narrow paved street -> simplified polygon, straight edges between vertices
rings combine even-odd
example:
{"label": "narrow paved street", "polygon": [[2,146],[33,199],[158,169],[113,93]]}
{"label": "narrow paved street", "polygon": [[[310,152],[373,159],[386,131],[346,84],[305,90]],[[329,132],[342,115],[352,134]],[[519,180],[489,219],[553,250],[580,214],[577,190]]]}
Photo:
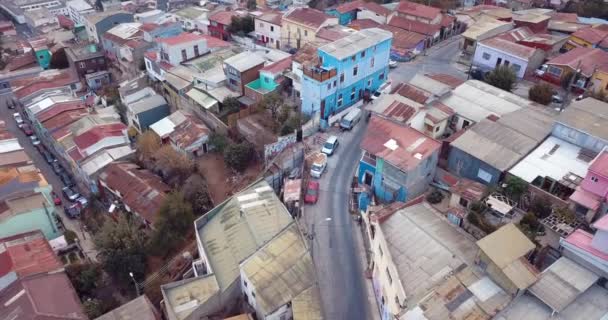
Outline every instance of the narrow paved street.
{"label": "narrow paved street", "polygon": [[[32,144],[29,138],[18,128],[16,123],[13,118],[13,113],[17,112],[17,109],[9,109],[6,102],[12,100],[12,93],[0,94],[0,119],[5,122],[7,128],[18,140],[20,144],[36,166],[42,173],[49,184],[52,185],[54,192],[61,196],[64,204],[71,203],[63,195],[61,191],[63,184],[57,175],[55,174],[50,166]],[[96,260],[97,253],[92,242],[91,235],[83,229],[83,225],[80,220],[68,218],[65,214],[62,207],[58,206],[54,210],[57,212],[65,227],[77,233],[82,248],[85,254],[91,259]]]}
{"label": "narrow paved street", "polygon": [[[320,196],[317,204],[305,207],[304,212],[307,230],[314,234],[312,242],[312,252],[316,267],[326,319],[338,320],[345,319],[371,319],[378,318],[378,307],[374,299],[370,282],[364,278],[364,252],[361,246],[360,229],[349,213],[349,188],[361,156],[360,144],[367,126],[364,116],[359,124],[350,132],[338,132],[333,130],[326,135],[337,135],[340,143],[336,153],[329,158],[327,170],[320,180]],[[409,81],[417,72],[426,73],[446,73],[461,78],[466,78],[465,67],[457,64],[460,37],[455,37],[430,49],[425,56],[420,56],[414,62],[400,63],[398,67],[392,70],[389,76],[393,83]]]}

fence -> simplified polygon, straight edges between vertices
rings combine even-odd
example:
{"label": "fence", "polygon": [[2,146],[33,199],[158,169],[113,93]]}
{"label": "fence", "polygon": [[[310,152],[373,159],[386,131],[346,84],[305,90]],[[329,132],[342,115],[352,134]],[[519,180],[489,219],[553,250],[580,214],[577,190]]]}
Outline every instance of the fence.
{"label": "fence", "polygon": [[283,150],[282,154],[278,155],[268,166],[264,174],[264,178],[275,191],[279,193],[283,186],[284,178],[289,176],[295,170],[299,170],[300,174],[303,169],[305,156],[304,148],[303,144],[296,144],[289,148]]}
{"label": "fence", "polygon": [[284,150],[288,147],[296,143],[297,138],[295,133],[293,133],[288,135],[279,137],[277,142],[270,144],[264,145],[264,158],[266,163]]}
{"label": "fence", "polygon": [[213,114],[213,112],[207,110],[201,107],[196,105],[185,97],[180,96],[180,105],[185,109],[195,114],[211,129],[216,132],[224,134],[228,134],[228,126]]}

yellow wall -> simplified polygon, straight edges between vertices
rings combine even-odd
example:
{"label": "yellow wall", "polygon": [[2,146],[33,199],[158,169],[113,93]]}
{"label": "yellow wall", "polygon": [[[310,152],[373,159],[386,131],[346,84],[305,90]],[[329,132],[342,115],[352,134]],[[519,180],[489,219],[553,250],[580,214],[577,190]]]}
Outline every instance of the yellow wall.
{"label": "yellow wall", "polygon": [[[592,48],[593,46],[593,44],[587,41],[577,37],[573,35],[571,35],[569,39],[571,41],[581,46]],[[566,42],[565,47],[565,48],[569,50],[575,48],[575,46]]]}
{"label": "yellow wall", "polygon": [[298,24],[292,22],[284,19],[282,23],[281,30],[281,46],[289,45],[293,48],[297,48],[297,39],[300,39],[300,49],[304,44],[315,41],[316,37],[316,29],[315,29]]}
{"label": "yellow wall", "polygon": [[598,92],[602,90],[606,92],[608,92],[608,72],[597,70],[596,70],[591,79],[591,81],[593,84],[592,89],[594,92]]}
{"label": "yellow wall", "polygon": [[487,255],[480,251],[479,260],[481,261],[487,266],[485,270],[493,281],[497,283],[501,287],[508,293],[513,295],[517,293],[518,289],[506,276],[499,267],[492,262]]}

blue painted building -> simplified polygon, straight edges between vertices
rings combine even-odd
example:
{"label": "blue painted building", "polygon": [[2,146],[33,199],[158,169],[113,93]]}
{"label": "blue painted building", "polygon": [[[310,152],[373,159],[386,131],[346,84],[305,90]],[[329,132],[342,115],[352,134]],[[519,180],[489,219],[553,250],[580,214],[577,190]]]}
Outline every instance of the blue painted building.
{"label": "blue painted building", "polygon": [[354,7],[350,4],[358,3],[358,1],[353,2],[346,3],[337,7],[325,10],[325,13],[332,16],[337,17],[340,25],[347,25],[351,22],[356,19],[358,7]]}
{"label": "blue painted building", "polygon": [[321,125],[327,127],[327,121],[330,116],[354,104],[378,89],[387,79],[389,70],[388,65],[392,39],[392,33],[378,28],[370,28],[352,34],[344,38],[318,48],[319,63],[314,66],[303,66],[302,93],[302,111],[309,115],[320,113]]}
{"label": "blue painted building", "polygon": [[396,201],[407,201],[424,193],[435,174],[440,151],[441,143],[402,123],[379,116],[373,116],[361,144],[363,155],[360,161],[357,178],[360,184],[371,186],[373,193],[378,201],[388,203]]}

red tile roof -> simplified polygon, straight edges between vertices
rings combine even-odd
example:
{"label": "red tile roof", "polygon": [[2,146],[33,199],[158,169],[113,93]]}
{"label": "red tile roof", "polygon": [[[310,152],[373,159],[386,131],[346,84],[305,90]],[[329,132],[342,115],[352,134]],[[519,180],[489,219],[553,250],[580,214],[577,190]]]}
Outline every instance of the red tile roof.
{"label": "red tile roof", "polygon": [[356,19],[351,22],[348,26],[349,27],[357,30],[361,30],[371,28],[379,27],[380,25],[379,23],[371,19]]}
{"label": "red tile roof", "polygon": [[0,277],[11,271],[16,273],[19,278],[36,274],[50,272],[62,269],[63,265],[52,249],[50,245],[44,236],[41,231],[33,231],[0,239],[0,243],[4,250],[0,255]]}
{"label": "red tile roof", "polygon": [[152,224],[156,221],[160,207],[166,198],[166,193],[170,191],[170,187],[163,182],[160,177],[145,169],[141,169],[135,164],[128,162],[113,162],[107,166],[99,176],[100,181],[106,184],[109,189],[120,192],[122,199],[120,200],[133,211],[140,215],[147,221]]}
{"label": "red tile roof", "polygon": [[414,21],[398,16],[393,16],[389,22],[389,25],[405,30],[431,36],[435,35],[441,28],[441,24],[430,24],[418,21]]}
{"label": "red tile roof", "polygon": [[216,48],[229,47],[232,45],[228,42],[220,39],[209,35],[202,35],[203,37],[207,42],[207,47],[211,49],[212,48]]}
{"label": "red tile roof", "polygon": [[143,35],[143,31],[139,30],[131,36],[127,38],[122,37],[109,32],[104,33],[103,36],[106,39],[110,41],[116,45],[121,46],[126,44],[130,41],[135,40],[133,39],[139,38],[141,39]]}
{"label": "red tile roof", "polygon": [[394,88],[393,92],[410,99],[421,104],[426,104],[426,102],[432,95],[431,93],[410,84],[406,83],[400,83]]}
{"label": "red tile roof", "polygon": [[4,307],[0,310],[0,314],[4,318],[30,320],[81,320],[88,319],[84,312],[80,301],[70,281],[65,272],[56,273],[33,275],[14,282],[0,293],[0,304]]}
{"label": "red tile roof", "polygon": [[516,43],[496,37],[481,41],[480,43],[484,45],[494,49],[508,54],[512,56],[518,57],[526,60],[532,57],[536,53],[538,49],[533,48]]}
{"label": "red tile roof", "polygon": [[202,137],[208,136],[211,131],[209,129],[204,123],[197,118],[193,116],[187,116],[187,120],[175,127],[173,132],[169,136],[170,141],[178,147],[184,149],[188,148],[195,142]]}
{"label": "red tile roof", "polygon": [[14,93],[17,98],[21,99],[31,94],[41,90],[61,87],[78,82],[78,76],[70,69],[66,69],[50,73],[51,70],[43,72],[41,75],[17,79],[10,82]]}
{"label": "red tile roof", "polygon": [[75,25],[73,21],[67,17],[63,15],[57,15],[58,22],[60,26],[66,29],[72,29],[74,26]]}
{"label": "red tile roof", "polygon": [[596,27],[588,28],[581,29],[573,33],[572,36],[577,37],[586,41],[592,44],[599,44],[600,42],[608,37],[608,31],[602,28]]}
{"label": "red tile roof", "polygon": [[99,125],[79,135],[74,137],[74,142],[80,150],[84,150],[98,142],[103,139],[109,137],[113,137],[124,136],[124,132],[127,128],[125,124],[121,123],[114,123],[110,124]]}
{"label": "red tile roof", "polygon": [[423,18],[431,20],[435,19],[438,15],[442,13],[440,9],[412,2],[406,1],[401,1],[397,8],[397,12],[405,14]]}
{"label": "red tile roof", "polygon": [[329,19],[336,19],[333,17],[328,15],[321,11],[315,9],[309,8],[297,8],[282,18],[301,25],[309,26],[308,27],[316,29],[320,27]]}
{"label": "red tile roof", "polygon": [[234,16],[238,16],[238,13],[234,11],[219,11],[208,18],[210,22],[211,21],[227,26],[231,24],[232,18]]}
{"label": "red tile roof", "polygon": [[361,0],[355,0],[350,2],[346,2],[336,7],[336,11],[337,11],[342,14],[356,10],[363,6],[365,2]]}
{"label": "red tile roof", "polygon": [[281,25],[283,16],[281,12],[271,11],[264,13],[258,17],[256,17],[256,19],[270,23],[276,25]]}
{"label": "red tile roof", "polygon": [[427,38],[427,36],[422,34],[411,31],[409,31],[396,27],[389,25],[381,25],[380,28],[391,32],[393,35],[392,47],[398,50],[411,50],[413,49]]}
{"label": "red tile roof", "polygon": [[336,26],[326,26],[322,28],[317,32],[316,37],[320,39],[326,40],[331,42],[336,41],[345,37],[351,34],[352,30],[349,30],[340,25]]}
{"label": "red tile roof", "polygon": [[273,74],[278,74],[291,67],[292,63],[292,56],[290,56],[283,59],[279,60],[260,69],[260,72],[264,71]]}
{"label": "red tile roof", "polygon": [[608,151],[603,150],[592,162],[588,169],[588,170],[593,172],[594,173],[602,176],[608,178]]}
{"label": "red tile roof", "polygon": [[593,235],[587,232],[580,229],[577,229],[564,240],[566,242],[594,256],[603,260],[608,261],[608,253],[603,252],[593,247],[592,243]]}
{"label": "red tile roof", "polygon": [[361,148],[374,155],[381,158],[404,171],[408,171],[415,168],[424,160],[440,149],[441,143],[425,135],[406,125],[387,119],[373,115],[361,144]]}
{"label": "red tile roof", "polygon": [[40,122],[44,122],[49,120],[54,117],[64,112],[74,110],[82,110],[82,109],[86,110],[86,106],[84,102],[80,100],[74,100],[72,101],[57,103],[45,109],[37,114],[36,117]]}
{"label": "red tile roof", "polygon": [[85,155],[81,153],[79,149],[77,147],[73,147],[73,148],[67,151],[68,155],[76,162],[78,163],[81,160],[85,158]]}
{"label": "red tile roof", "polygon": [[8,64],[6,66],[6,70],[10,71],[14,71],[23,68],[29,68],[36,65],[37,63],[36,59],[32,51],[14,57],[10,57],[8,60]]}
{"label": "red tile roof", "polygon": [[385,17],[389,16],[392,12],[392,11],[375,2],[364,2],[363,8]]}
{"label": "red tile roof", "polygon": [[157,52],[155,51],[148,51],[144,53],[144,55],[145,57],[152,61],[156,61],[157,59]]}
{"label": "red tile roof", "polygon": [[160,25],[156,23],[145,23],[140,26],[140,30],[144,31],[145,32],[150,32],[158,28]]}
{"label": "red tile roof", "polygon": [[554,20],[566,22],[570,22],[577,23],[578,21],[578,15],[575,13],[554,12],[549,13],[553,21]]}
{"label": "red tile roof", "polygon": [[514,42],[518,42],[527,38],[533,35],[534,33],[527,27],[518,27],[520,28],[513,29],[497,36],[497,38],[500,38],[509,41]]}
{"label": "red tile roof", "polygon": [[448,27],[457,19],[453,16],[449,16],[451,15],[444,14],[442,17],[440,24],[443,27]]}
{"label": "red tile roof", "polygon": [[165,38],[158,38],[157,37],[156,42],[160,43],[164,43],[170,45],[175,45],[196,41],[201,41],[207,39],[204,35],[185,32],[182,33],[176,36]]}
{"label": "red tile roof", "polygon": [[581,62],[580,66],[581,72],[584,76],[589,77],[593,74],[595,67],[601,65],[608,64],[608,53],[600,49],[594,48],[579,47],[571,50],[548,61],[547,64],[552,65],[557,65],[568,66],[574,70]]}

